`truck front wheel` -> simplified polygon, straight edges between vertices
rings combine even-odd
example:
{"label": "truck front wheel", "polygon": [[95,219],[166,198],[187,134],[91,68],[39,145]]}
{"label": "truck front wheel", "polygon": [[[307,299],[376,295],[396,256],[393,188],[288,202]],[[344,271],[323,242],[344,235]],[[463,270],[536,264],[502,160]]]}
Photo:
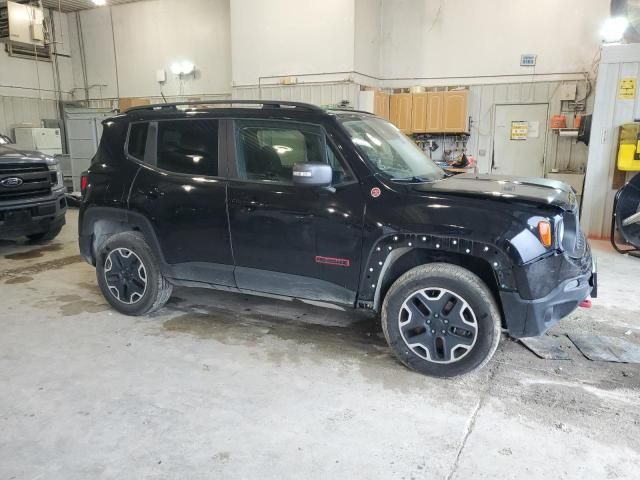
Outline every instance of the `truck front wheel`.
{"label": "truck front wheel", "polygon": [[498,307],[492,293],[483,281],[473,273],[459,266],[445,263],[434,263],[415,267],[401,276],[389,289],[382,307],[382,327],[386,340],[399,360],[409,368],[426,375],[440,377],[451,377],[467,373],[483,366],[490,360],[498,346],[501,334],[501,319]]}

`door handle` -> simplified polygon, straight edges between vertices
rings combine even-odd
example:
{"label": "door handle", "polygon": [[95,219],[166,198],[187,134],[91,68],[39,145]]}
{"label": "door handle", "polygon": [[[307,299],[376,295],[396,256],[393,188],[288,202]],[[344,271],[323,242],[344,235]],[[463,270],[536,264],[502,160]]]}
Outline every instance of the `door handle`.
{"label": "door handle", "polygon": [[248,200],[232,199],[230,203],[235,206],[241,207],[248,211],[252,211],[260,207],[263,207],[265,204],[254,199],[252,200]]}
{"label": "door handle", "polygon": [[155,199],[159,198],[162,194],[162,193],[157,185],[154,185],[149,188],[144,194],[148,199]]}

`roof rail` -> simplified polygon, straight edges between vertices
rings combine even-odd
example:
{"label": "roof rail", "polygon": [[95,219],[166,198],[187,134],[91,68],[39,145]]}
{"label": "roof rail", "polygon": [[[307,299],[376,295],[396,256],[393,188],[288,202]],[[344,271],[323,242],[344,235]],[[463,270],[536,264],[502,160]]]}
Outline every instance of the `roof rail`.
{"label": "roof rail", "polygon": [[298,102],[269,100],[212,100],[208,101],[202,101],[182,102],[155,104],[133,107],[128,109],[125,113],[139,111],[152,110],[175,109],[179,106],[218,105],[231,105],[235,104],[244,105],[262,105],[263,108],[268,107],[278,108],[285,107],[292,107],[298,109],[317,112],[324,112],[324,109],[312,104]]}

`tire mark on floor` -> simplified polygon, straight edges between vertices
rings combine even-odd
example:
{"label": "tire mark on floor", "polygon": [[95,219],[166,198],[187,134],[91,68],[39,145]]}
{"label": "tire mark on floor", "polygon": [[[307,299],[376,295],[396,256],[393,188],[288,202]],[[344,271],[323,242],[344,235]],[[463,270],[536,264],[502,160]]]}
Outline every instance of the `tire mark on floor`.
{"label": "tire mark on floor", "polygon": [[1,271],[0,272],[0,279],[8,277],[23,276],[30,276],[47,271],[62,268],[68,265],[84,262],[84,259],[79,255],[70,256],[61,258],[24,267]]}

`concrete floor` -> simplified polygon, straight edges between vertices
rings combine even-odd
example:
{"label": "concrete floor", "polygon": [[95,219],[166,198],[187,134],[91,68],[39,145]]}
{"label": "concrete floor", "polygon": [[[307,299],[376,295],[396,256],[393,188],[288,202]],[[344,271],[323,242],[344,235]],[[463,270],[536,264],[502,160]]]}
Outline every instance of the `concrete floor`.
{"label": "concrete floor", "polygon": [[[312,307],[296,302],[285,302],[203,290],[177,289],[169,306],[151,317],[130,318],[111,311],[97,289],[94,270],[79,259],[76,244],[76,212],[70,211],[64,233],[48,246],[33,246],[0,241],[0,479],[287,478],[445,479],[514,478],[637,479],[640,475],[640,365],[591,362],[572,347],[569,361],[540,360],[518,343],[505,338],[487,369],[462,379],[436,380],[412,373],[395,361],[385,346],[378,323],[367,316]],[[584,330],[611,335],[640,343],[640,260],[619,256],[602,242],[593,245],[600,260],[601,296],[591,309],[580,309],[552,330],[555,335]]]}

